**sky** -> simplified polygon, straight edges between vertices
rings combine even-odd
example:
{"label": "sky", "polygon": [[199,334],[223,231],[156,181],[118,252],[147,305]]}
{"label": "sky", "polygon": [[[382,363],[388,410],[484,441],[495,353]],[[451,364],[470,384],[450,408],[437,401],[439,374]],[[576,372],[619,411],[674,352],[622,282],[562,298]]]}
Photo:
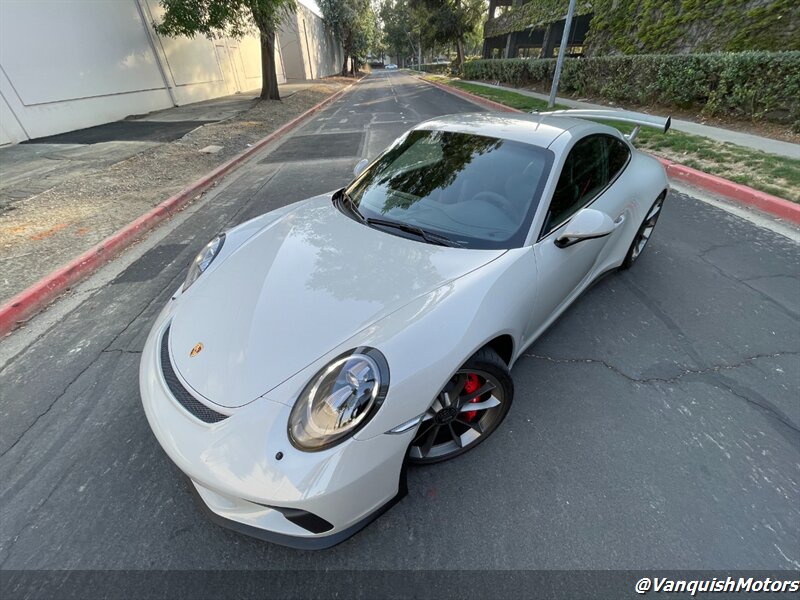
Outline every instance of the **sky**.
{"label": "sky", "polygon": [[300,3],[306,6],[312,10],[314,12],[319,15],[321,15],[321,12],[316,2],[316,0],[298,0]]}

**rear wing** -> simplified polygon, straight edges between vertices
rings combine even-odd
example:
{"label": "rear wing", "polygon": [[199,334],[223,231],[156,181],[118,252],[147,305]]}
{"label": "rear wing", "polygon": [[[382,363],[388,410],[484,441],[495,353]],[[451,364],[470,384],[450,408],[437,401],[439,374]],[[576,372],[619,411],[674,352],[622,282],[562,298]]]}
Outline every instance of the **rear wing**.
{"label": "rear wing", "polygon": [[608,109],[610,110],[598,109],[569,109],[544,112],[538,114],[543,115],[564,116],[591,119],[609,120],[634,124],[636,126],[632,132],[626,136],[630,141],[634,140],[639,131],[642,126],[655,128],[661,130],[664,134],[668,131],[671,125],[671,117],[661,117],[630,111]]}

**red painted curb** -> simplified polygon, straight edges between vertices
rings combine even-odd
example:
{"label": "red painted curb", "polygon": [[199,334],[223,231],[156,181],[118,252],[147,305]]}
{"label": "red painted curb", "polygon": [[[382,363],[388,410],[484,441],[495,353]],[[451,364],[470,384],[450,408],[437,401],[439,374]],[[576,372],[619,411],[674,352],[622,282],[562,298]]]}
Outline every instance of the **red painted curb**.
{"label": "red painted curb", "polygon": [[360,79],[335,93],[263,138],[241,153],[215,169],[102,241],[76,258],[13,297],[0,307],[0,337],[5,336],[17,326],[46,307],[51,301],[140,239],[148,232],[183,208],[188,202],[195,198],[264,147],[282,136],[352,88]]}
{"label": "red painted curb", "polygon": [[726,197],[733,200],[756,208],[762,211],[800,225],[800,204],[724,179],[660,157],[656,157],[665,167],[669,177]]}
{"label": "red painted curb", "polygon": [[[685,182],[713,193],[719,194],[734,201],[754,207],[762,211],[800,225],[800,204],[795,203],[720,177],[706,173],[678,163],[656,156],[659,161],[664,165],[669,177]],[[455,95],[496,110],[501,109],[507,112],[523,112],[523,111],[506,106],[463,90],[421,78],[425,82],[440,88]]]}

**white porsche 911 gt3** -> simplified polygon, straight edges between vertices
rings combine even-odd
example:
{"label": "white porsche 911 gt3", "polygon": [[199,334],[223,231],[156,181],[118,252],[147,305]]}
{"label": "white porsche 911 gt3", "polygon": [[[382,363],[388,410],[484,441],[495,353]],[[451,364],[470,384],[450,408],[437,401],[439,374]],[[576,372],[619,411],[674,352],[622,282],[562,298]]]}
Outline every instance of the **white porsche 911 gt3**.
{"label": "white porsche 911 gt3", "polygon": [[215,521],[248,534],[299,548],[324,548],[345,540],[405,494],[405,464],[438,462],[468,451],[492,434],[507,414],[515,392],[509,369],[526,348],[605,270],[631,267],[642,252],[656,225],[669,185],[660,162],[634,149],[629,136],[588,119],[605,118],[668,129],[670,120],[619,111],[558,111],[531,115],[487,114],[454,115],[424,122],[403,135],[369,165],[361,161],[348,187],[272,211],[216,236],[192,262],[185,282],[159,315],[145,345],[140,368],[141,395],[148,422],[168,455],[188,477],[203,506]]}

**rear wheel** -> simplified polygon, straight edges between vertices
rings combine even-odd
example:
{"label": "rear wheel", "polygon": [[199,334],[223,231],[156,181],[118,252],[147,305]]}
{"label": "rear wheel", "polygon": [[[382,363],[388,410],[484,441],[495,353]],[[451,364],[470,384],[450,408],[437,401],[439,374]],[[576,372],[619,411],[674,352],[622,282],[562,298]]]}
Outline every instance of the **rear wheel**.
{"label": "rear wheel", "polygon": [[461,454],[476,446],[494,432],[509,411],[514,393],[513,384],[508,367],[495,351],[485,347],[467,361],[456,373],[436,398],[426,413],[409,448],[409,462],[425,464],[443,461]]}
{"label": "rear wheel", "polygon": [[629,269],[639,257],[644,250],[654,230],[661,213],[666,194],[664,191],[656,200],[648,212],[635,236],[621,267],[623,269]]}

